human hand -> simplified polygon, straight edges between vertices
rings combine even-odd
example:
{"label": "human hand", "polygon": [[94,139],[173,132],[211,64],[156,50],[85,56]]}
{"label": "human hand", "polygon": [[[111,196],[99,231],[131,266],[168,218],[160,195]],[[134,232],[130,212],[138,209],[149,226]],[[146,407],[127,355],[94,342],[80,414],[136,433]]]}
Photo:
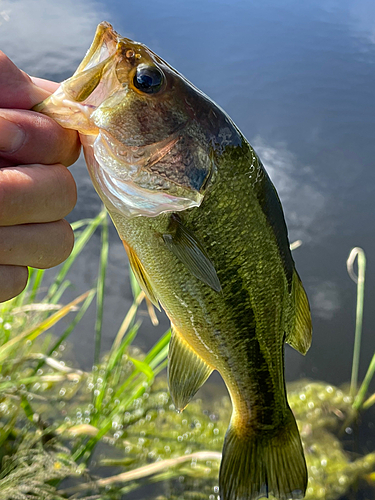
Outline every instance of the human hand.
{"label": "human hand", "polygon": [[28,266],[45,269],[59,264],[69,256],[74,242],[73,232],[68,222],[63,219],[74,207],[76,202],[76,187],[74,179],[67,168],[77,160],[80,149],[79,137],[75,131],[64,129],[50,118],[29,110],[44,99],[57,88],[58,84],[44,80],[30,78],[20,70],[0,51],[0,302],[10,299],[19,294],[26,285],[28,277]]}

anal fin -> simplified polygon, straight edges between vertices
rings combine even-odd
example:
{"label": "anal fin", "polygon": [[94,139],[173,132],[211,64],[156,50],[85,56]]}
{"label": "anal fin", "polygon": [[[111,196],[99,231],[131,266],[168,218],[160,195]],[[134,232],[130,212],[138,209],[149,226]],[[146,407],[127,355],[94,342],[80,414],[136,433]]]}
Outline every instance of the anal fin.
{"label": "anal fin", "polygon": [[307,296],[300,279],[296,271],[294,271],[293,281],[295,312],[294,323],[286,338],[286,342],[303,355],[307,352],[311,344],[312,332],[312,327],[310,309]]}
{"label": "anal fin", "polygon": [[128,256],[129,262],[134,273],[140,286],[151,303],[160,311],[160,306],[157,298],[153,290],[149,279],[147,273],[137,255],[131,247],[124,241],[123,242],[124,246]]}
{"label": "anal fin", "polygon": [[172,335],[169,348],[169,354],[168,377],[169,388],[172,399],[177,411],[182,411],[187,405],[198,390],[205,382],[213,370],[189,345],[180,335],[172,325]]}

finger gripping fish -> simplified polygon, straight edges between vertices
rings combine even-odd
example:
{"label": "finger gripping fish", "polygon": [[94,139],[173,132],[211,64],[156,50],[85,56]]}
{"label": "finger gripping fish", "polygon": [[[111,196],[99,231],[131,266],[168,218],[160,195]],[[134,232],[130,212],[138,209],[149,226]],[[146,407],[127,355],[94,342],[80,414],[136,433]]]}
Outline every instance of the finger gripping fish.
{"label": "finger gripping fish", "polygon": [[108,23],[100,23],[92,46],[73,76],[61,84],[58,90],[35,109],[52,117],[63,126],[79,131],[90,175],[97,192],[105,204],[123,242],[136,277],[147,296],[157,307],[162,306],[172,323],[168,376],[170,392],[177,410],[182,411],[213,370],[218,370],[226,383],[233,405],[233,413],[225,439],[220,474],[220,500],[254,500],[270,494],[280,499],[303,498],[306,489],[307,472],[300,438],[295,420],[287,401],[284,376],[284,341],[305,355],[311,343],[311,322],[308,301],[292,259],[281,205],[275,189],[255,152],[232,121],[220,108],[169,65],[145,46],[118,35]]}

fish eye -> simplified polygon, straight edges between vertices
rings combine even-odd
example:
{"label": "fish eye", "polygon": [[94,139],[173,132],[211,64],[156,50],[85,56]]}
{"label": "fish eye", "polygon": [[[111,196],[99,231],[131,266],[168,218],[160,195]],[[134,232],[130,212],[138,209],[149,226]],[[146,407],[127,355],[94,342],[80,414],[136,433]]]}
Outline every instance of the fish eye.
{"label": "fish eye", "polygon": [[139,65],[134,76],[133,81],[134,86],[139,90],[145,93],[150,94],[157,93],[161,88],[163,84],[164,80],[164,75],[160,69],[154,66]]}

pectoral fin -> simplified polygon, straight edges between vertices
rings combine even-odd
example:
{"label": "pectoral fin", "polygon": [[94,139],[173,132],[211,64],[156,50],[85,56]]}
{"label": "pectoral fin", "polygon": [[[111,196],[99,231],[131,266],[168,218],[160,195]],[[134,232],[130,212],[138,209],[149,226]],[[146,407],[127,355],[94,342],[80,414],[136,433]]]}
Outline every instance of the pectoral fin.
{"label": "pectoral fin", "polygon": [[202,246],[197,239],[194,234],[190,231],[182,224],[177,216],[173,216],[171,224],[171,233],[163,234],[163,238],[169,250],[182,262],[195,277],[211,287],[215,292],[221,292],[221,286],[214,266]]}
{"label": "pectoral fin", "polygon": [[129,262],[134,273],[140,286],[151,303],[160,311],[160,306],[153,290],[149,279],[147,273],[144,268],[137,255],[131,247],[124,241],[123,242],[124,246],[128,256]]}
{"label": "pectoral fin", "polygon": [[174,404],[178,411],[182,411],[187,405],[198,390],[203,385],[213,370],[199,355],[195,353],[189,345],[172,326],[172,335],[169,348],[168,380],[170,393]]}
{"label": "pectoral fin", "polygon": [[294,282],[293,286],[294,290],[295,312],[294,325],[286,338],[286,342],[303,355],[307,352],[311,344],[312,331],[312,327],[309,303],[301,281],[297,273],[294,270],[294,274],[293,278]]}

